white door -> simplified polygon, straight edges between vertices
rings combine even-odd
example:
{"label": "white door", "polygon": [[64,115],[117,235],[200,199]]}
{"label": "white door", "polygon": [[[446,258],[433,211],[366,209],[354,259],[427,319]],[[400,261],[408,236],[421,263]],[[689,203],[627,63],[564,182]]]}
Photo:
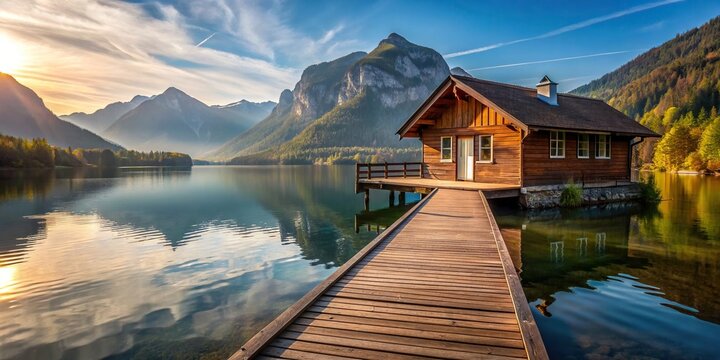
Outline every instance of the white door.
{"label": "white door", "polygon": [[457,154],[457,162],[458,170],[457,176],[458,180],[462,180],[473,181],[474,159],[473,154],[474,146],[473,137],[458,137]]}

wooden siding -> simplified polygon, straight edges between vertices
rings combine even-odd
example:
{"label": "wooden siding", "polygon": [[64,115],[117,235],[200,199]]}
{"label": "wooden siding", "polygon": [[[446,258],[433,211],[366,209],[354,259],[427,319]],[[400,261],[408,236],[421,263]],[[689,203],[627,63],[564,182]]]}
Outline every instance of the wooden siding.
{"label": "wooden siding", "polygon": [[533,131],[523,140],[523,186],[528,186],[565,183],[572,180],[578,183],[583,182],[593,182],[619,180],[626,180],[630,178],[628,163],[629,137],[612,136],[611,143],[611,159],[595,159],[595,146],[596,138],[595,134],[590,134],[590,159],[581,159],[577,157],[577,133],[566,131],[565,158],[550,158],[549,131]]}
{"label": "wooden siding", "polygon": [[[423,161],[426,165],[424,173],[425,177],[442,180],[456,180],[456,175],[457,136],[474,136],[474,159],[479,159],[479,143],[477,135],[493,135],[494,163],[474,163],[474,181],[509,184],[520,184],[520,144],[521,138],[520,131],[510,127],[511,122],[494,110],[472,98],[466,100],[455,99],[454,104],[441,113],[433,126],[423,129],[421,136],[423,143]],[[453,136],[452,162],[440,162],[440,140],[442,136]]]}

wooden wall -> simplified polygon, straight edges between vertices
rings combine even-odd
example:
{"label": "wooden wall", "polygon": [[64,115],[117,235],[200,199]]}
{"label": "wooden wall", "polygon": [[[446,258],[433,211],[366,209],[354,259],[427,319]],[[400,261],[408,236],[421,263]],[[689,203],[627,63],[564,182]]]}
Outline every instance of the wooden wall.
{"label": "wooden wall", "polygon": [[[424,176],[444,180],[456,180],[456,170],[457,136],[494,135],[494,163],[474,163],[474,182],[483,182],[520,184],[520,131],[509,126],[510,122],[499,113],[472,98],[466,100],[457,100],[444,111],[437,120],[435,125],[422,130],[421,139],[423,143],[423,161],[426,165]],[[453,147],[452,162],[446,163],[440,162],[440,142],[441,136],[453,136]],[[477,161],[479,157],[479,146],[478,139],[474,138],[474,156]]]}
{"label": "wooden wall", "polygon": [[577,133],[566,132],[565,158],[550,158],[549,141],[549,131],[536,131],[531,133],[523,140],[523,186],[528,186],[565,183],[571,180],[580,183],[584,178],[586,182],[594,182],[629,179],[628,156],[630,137],[613,136],[611,140],[611,159],[595,159],[595,135],[590,135],[590,159],[577,159]]}

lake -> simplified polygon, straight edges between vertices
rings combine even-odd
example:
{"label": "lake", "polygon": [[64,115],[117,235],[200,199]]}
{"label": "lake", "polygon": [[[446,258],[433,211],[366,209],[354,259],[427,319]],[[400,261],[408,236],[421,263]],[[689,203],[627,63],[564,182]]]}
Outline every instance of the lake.
{"label": "lake", "polygon": [[655,177],[664,199],[657,207],[642,207],[630,204],[618,204],[573,210],[518,211],[516,207],[509,204],[496,204],[494,211],[516,266],[520,268],[523,287],[551,359],[601,358],[694,359],[718,358],[717,343],[720,338],[720,178],[676,175],[657,173]]}
{"label": "lake", "polygon": [[[362,196],[355,196],[352,167],[197,167],[190,169],[148,168],[108,170],[4,171],[0,176],[0,359],[61,359],[198,357],[225,358],[237,350],[252,335],[334,271],[377,235],[376,227],[355,229],[355,214],[364,209]],[[372,208],[387,207],[387,197],[374,196]],[[402,210],[385,216],[400,217]]]}
{"label": "lake", "polygon": [[[387,193],[372,194],[372,215],[362,214],[363,196],[354,194],[353,166],[268,167],[195,167],[191,169],[143,168],[110,170],[0,171],[0,359],[191,358],[223,359],[239,348],[242,343],[365,246],[383,228],[400,216],[407,207],[388,208]],[[602,208],[524,212],[505,202],[493,206],[543,336],[552,358],[646,357],[651,358],[714,358],[715,344],[720,334],[720,178],[657,176],[665,200],[658,207],[644,208],[634,205],[615,205]]]}

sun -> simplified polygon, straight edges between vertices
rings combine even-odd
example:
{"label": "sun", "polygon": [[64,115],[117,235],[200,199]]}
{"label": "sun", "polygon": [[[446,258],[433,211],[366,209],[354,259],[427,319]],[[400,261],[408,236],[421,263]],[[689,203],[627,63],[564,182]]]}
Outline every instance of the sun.
{"label": "sun", "polygon": [[21,46],[10,38],[0,33],[0,72],[11,74],[15,74],[23,67],[24,55]]}

